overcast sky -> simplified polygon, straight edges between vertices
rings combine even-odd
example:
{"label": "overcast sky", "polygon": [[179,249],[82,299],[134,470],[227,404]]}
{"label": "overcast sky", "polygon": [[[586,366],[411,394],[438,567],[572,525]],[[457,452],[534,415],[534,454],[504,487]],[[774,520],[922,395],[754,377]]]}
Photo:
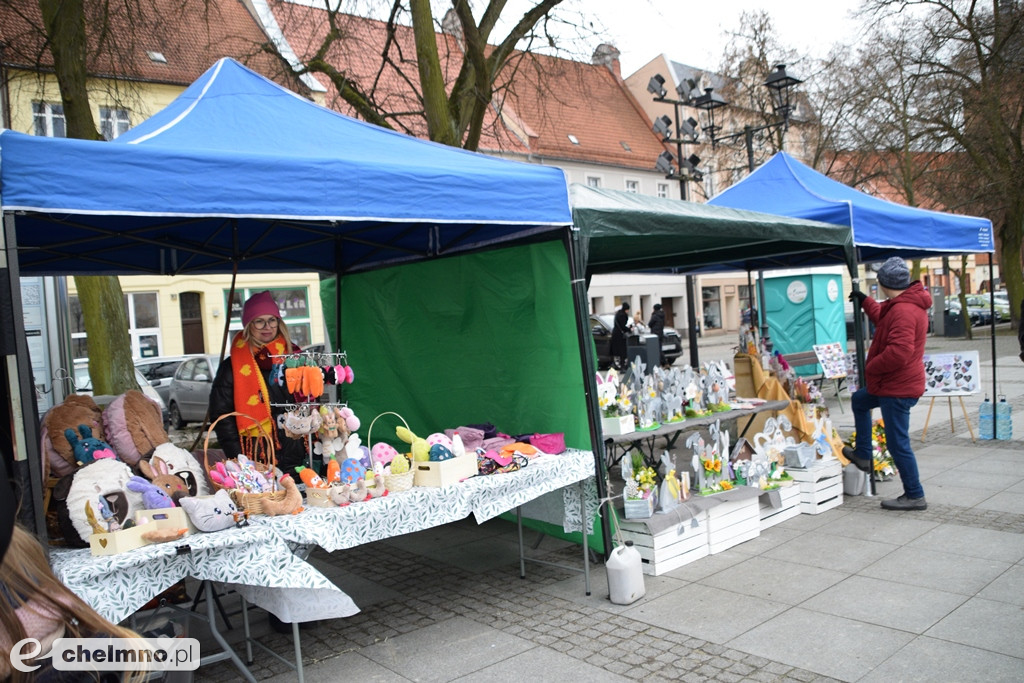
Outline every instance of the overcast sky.
{"label": "overcast sky", "polygon": [[565,6],[594,22],[593,28],[602,32],[621,52],[622,73],[626,77],[659,54],[665,53],[672,60],[700,68],[715,69],[720,65],[724,47],[730,38],[724,33],[738,28],[741,14],[763,9],[769,13],[780,42],[804,55],[823,58],[835,42],[855,42],[858,34],[858,24],[849,14],[860,5],[860,0],[721,0],[566,0]]}

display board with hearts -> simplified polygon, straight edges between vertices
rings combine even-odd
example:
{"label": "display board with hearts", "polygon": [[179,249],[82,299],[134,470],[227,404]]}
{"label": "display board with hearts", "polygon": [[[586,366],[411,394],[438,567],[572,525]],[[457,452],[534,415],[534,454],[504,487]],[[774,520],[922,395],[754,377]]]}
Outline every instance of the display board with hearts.
{"label": "display board with hearts", "polygon": [[937,354],[924,354],[923,359],[926,376],[925,397],[944,396],[963,396],[975,394],[979,391],[981,377],[980,372],[979,352],[974,350]]}

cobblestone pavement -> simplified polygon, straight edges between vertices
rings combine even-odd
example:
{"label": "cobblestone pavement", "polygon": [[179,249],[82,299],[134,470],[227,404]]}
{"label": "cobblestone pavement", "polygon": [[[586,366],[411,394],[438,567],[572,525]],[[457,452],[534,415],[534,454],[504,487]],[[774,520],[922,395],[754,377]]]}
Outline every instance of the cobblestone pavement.
{"label": "cobblestone pavement", "polygon": [[[356,599],[363,611],[350,618],[319,622],[300,632],[307,681],[349,680],[353,660],[369,665],[369,680],[522,680],[523,675],[503,675],[482,672],[501,657],[481,651],[479,668],[447,675],[437,667],[417,673],[393,665],[386,653],[409,647],[409,638],[469,623],[471,630],[496,631],[509,652],[552,653],[577,663],[578,670],[563,664],[542,677],[549,680],[794,681],[872,680],[869,665],[859,674],[838,679],[648,623],[609,603],[606,578],[599,564],[592,570],[592,595],[585,600],[562,597],[559,587],[573,580],[583,585],[576,570],[528,563],[526,580],[520,579],[516,560],[496,564],[488,557],[481,567],[438,559],[448,532],[462,544],[470,533],[499,544],[506,552],[514,540],[512,523],[496,520],[480,526],[468,519],[417,543],[417,533],[331,554],[316,549],[309,560]],[[811,526],[800,519],[825,525],[849,514],[883,522],[917,520],[922,528],[955,528],[1024,536],[1024,511],[1003,511],[934,501],[926,511],[894,513],[879,508],[880,497],[846,497],[842,506],[813,517],[801,515],[774,528],[795,536]],[[915,449],[944,458],[984,459],[1021,453],[1021,416],[1024,411],[1024,372],[1002,356],[1006,340],[1000,340],[1000,363],[1008,362],[1000,379],[1018,418],[1015,441],[972,441],[958,405],[951,423],[947,406],[936,406],[922,442],[923,407],[915,408],[912,429]],[[547,538],[532,556],[579,569],[582,564],[578,547]],[[295,680],[295,673],[284,664],[258,649],[251,669],[257,680]],[[286,656],[292,653],[291,636],[270,632],[260,610],[253,610],[253,623],[260,640],[272,650]],[[1004,680],[1024,679],[1024,653],[1001,651],[1003,669],[985,675]],[[198,681],[236,681],[239,673],[228,662],[203,667],[195,676]],[[752,557],[742,544],[719,555],[697,560],[692,566]],[[841,413],[832,398],[832,413],[841,433],[853,425],[849,412]],[[1017,558],[1001,580],[1018,586],[1023,558]],[[964,348],[965,340],[934,340],[929,351]],[[1014,616],[1009,623],[986,623],[985,629],[1016,629],[1021,619]],[[982,363],[991,367],[984,351],[991,339],[985,338],[970,343],[982,349]],[[879,484],[881,493],[898,493],[898,481]],[[235,628],[228,637],[242,652],[240,628]],[[969,399],[968,415],[976,421],[978,397]],[[922,637],[920,630],[907,637]]]}

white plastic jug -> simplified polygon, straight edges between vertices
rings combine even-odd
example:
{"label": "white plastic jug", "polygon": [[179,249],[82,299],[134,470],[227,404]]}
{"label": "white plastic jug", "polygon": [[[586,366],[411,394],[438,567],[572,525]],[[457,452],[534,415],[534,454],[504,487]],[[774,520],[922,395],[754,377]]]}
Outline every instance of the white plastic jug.
{"label": "white plastic jug", "polygon": [[645,595],[645,588],[642,570],[642,560],[632,541],[626,541],[624,546],[618,546],[612,550],[609,558],[606,563],[606,570],[609,586],[610,599],[612,603],[623,605],[629,605]]}

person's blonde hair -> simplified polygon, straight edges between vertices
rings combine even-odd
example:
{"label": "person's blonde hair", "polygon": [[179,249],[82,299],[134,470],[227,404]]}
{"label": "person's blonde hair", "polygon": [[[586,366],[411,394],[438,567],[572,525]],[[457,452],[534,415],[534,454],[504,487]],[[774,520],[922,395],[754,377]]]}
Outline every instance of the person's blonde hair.
{"label": "person's blonde hair", "polygon": [[[19,525],[15,524],[11,540],[0,567],[0,580],[5,592],[0,595],[0,627],[11,639],[8,648],[28,637],[15,611],[32,602],[31,608],[52,614],[64,624],[64,638],[78,638],[108,636],[118,638],[140,638],[135,632],[109,622],[70,590],[53,574],[38,540]],[[38,672],[22,672],[12,668],[5,673],[16,683],[33,680]],[[144,679],[146,672],[132,672],[124,680],[137,681]],[[0,653],[1,662],[10,667],[9,651]]]}
{"label": "person's blonde hair", "polygon": [[[291,339],[289,331],[285,322],[281,317],[276,317],[278,322],[277,327],[278,332],[282,337],[285,343],[286,353],[293,353],[294,344]],[[244,338],[251,348],[258,349],[265,345],[255,337],[255,329],[251,320],[244,328],[242,333]]]}

